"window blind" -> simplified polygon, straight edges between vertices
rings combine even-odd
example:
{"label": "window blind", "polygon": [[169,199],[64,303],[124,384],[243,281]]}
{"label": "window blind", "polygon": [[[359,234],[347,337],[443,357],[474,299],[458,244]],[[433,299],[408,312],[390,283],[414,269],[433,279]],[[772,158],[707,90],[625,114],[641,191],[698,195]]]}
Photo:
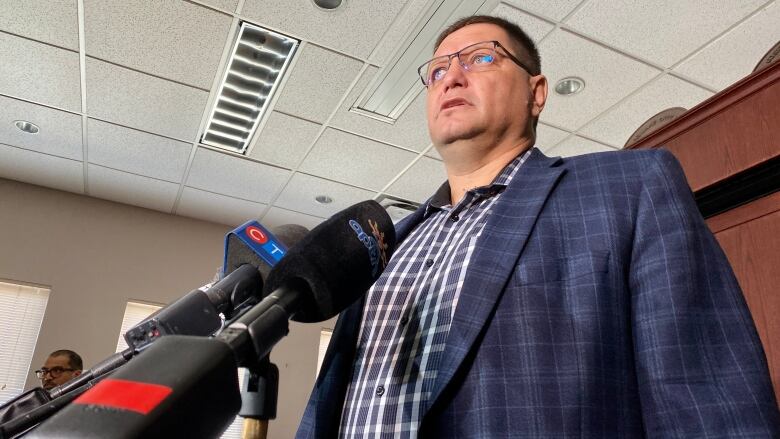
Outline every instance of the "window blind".
{"label": "window blind", "polygon": [[22,392],[31,367],[31,361],[37,340],[50,291],[48,288],[28,286],[0,281],[0,404],[4,403]]}

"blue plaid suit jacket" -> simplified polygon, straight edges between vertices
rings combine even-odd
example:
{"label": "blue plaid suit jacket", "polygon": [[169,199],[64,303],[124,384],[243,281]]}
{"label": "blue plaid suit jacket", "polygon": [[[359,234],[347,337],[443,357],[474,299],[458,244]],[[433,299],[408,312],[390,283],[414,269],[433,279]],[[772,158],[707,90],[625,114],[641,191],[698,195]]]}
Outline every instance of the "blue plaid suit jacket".
{"label": "blue plaid suit jacket", "polygon": [[[421,424],[420,437],[452,438],[585,437],[729,437],[780,437],[778,411],[762,348],[741,291],[724,255],[699,213],[681,168],[671,154],[663,150],[601,153],[569,158],[548,158],[535,149],[494,207],[474,253],[454,317],[434,391]],[[345,393],[350,378],[363,303],[358,302],[340,315],[320,374],[298,430],[298,438],[336,437]],[[398,225],[398,239],[403,239],[422,219],[422,208]]]}

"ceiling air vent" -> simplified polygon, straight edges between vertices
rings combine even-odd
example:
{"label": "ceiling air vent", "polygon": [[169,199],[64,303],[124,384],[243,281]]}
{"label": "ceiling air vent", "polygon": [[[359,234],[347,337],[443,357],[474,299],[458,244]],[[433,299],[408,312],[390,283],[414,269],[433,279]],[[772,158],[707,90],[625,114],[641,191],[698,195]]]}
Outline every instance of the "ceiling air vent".
{"label": "ceiling air vent", "polygon": [[434,42],[440,31],[446,26],[463,17],[483,12],[481,8],[492,9],[495,3],[488,0],[434,0],[409,32],[409,36],[398,49],[393,57],[377,76],[376,80],[361,96],[351,111],[391,123],[397,119],[414,99],[423,87],[417,72],[418,67],[432,57]]}
{"label": "ceiling air vent", "polygon": [[224,73],[207,123],[200,140],[203,144],[238,153],[244,153],[263,115],[267,109],[272,96],[285,72],[298,45],[299,41],[281,34],[244,22],[241,26]]}

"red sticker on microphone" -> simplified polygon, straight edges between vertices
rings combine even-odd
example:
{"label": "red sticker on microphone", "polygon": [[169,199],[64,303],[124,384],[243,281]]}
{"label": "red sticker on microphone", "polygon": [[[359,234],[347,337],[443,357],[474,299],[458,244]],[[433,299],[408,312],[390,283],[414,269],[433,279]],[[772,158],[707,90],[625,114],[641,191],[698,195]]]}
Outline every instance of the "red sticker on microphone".
{"label": "red sticker on microphone", "polygon": [[268,237],[262,230],[254,226],[250,226],[246,228],[246,233],[249,238],[256,242],[260,244],[264,244],[268,241]]}
{"label": "red sticker on microphone", "polygon": [[73,404],[94,405],[103,406],[132,411],[146,415],[161,403],[173,390],[168,386],[116,379],[104,379],[94,387],[77,398]]}

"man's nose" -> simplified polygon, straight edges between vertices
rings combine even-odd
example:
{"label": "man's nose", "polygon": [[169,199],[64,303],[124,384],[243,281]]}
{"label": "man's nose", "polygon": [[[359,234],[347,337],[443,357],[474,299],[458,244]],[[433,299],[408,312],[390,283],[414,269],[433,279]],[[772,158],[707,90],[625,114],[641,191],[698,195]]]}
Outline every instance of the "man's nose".
{"label": "man's nose", "polygon": [[442,80],[442,85],[445,91],[450,88],[457,86],[464,86],[467,84],[466,69],[461,64],[458,58],[454,57],[451,61],[448,69]]}

